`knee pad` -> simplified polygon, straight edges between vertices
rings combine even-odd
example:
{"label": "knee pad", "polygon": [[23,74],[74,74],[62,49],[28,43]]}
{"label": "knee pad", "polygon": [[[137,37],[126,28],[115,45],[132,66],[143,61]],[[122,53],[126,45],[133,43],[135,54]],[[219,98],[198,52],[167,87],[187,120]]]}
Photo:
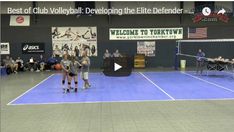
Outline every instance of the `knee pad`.
{"label": "knee pad", "polygon": [[65,82],[65,80],[62,80],[62,84],[66,83]]}
{"label": "knee pad", "polygon": [[76,84],[78,84],[77,80],[75,83]]}
{"label": "knee pad", "polygon": [[71,82],[68,82],[68,85],[71,85]]}

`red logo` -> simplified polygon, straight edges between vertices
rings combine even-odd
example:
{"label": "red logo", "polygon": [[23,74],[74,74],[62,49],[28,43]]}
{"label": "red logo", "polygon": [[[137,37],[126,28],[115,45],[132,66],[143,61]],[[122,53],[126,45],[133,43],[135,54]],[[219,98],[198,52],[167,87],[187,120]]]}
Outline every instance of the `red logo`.
{"label": "red logo", "polygon": [[204,18],[216,18],[221,21],[227,23],[229,20],[228,16],[222,14],[212,13],[208,16],[205,16],[201,13],[197,13],[194,18],[193,21],[195,23],[202,21]]}
{"label": "red logo", "polygon": [[20,24],[24,22],[24,17],[23,16],[19,16],[16,18],[16,22]]}

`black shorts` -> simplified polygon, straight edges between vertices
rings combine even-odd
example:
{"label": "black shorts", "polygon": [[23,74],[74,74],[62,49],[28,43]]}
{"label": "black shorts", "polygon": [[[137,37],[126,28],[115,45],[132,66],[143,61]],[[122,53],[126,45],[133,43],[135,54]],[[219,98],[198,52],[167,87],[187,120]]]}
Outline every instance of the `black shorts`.
{"label": "black shorts", "polygon": [[73,77],[77,75],[78,74],[71,73],[70,71],[69,76]]}

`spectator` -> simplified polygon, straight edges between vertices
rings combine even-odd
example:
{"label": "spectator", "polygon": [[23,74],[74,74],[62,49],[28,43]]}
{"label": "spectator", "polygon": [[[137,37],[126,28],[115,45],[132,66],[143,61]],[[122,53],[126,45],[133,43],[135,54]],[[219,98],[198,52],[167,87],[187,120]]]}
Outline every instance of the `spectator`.
{"label": "spectator", "polygon": [[104,59],[112,57],[112,56],[106,48],[105,54],[104,52],[103,59]]}
{"label": "spectator", "polygon": [[31,56],[28,62],[28,69],[31,71],[36,71],[37,69],[37,64],[36,60],[32,57]]}
{"label": "spectator", "polygon": [[18,65],[11,56],[10,59],[12,66],[12,71],[13,73],[17,73],[18,69]]}
{"label": "spectator", "polygon": [[19,57],[17,57],[16,62],[18,65],[18,71],[23,71],[24,67],[23,60]]}
{"label": "spectator", "polygon": [[113,54],[113,57],[122,57],[121,53],[120,55],[118,48]]}
{"label": "spectator", "polygon": [[4,65],[6,68],[7,74],[9,74],[13,72],[14,70],[14,63],[12,63],[12,61],[9,56],[6,56],[6,60],[5,58],[3,62],[4,64]]}
{"label": "spectator", "polygon": [[42,56],[44,55],[40,55],[40,57],[38,63],[38,69],[40,69],[42,71],[45,69],[46,61],[44,57]]}

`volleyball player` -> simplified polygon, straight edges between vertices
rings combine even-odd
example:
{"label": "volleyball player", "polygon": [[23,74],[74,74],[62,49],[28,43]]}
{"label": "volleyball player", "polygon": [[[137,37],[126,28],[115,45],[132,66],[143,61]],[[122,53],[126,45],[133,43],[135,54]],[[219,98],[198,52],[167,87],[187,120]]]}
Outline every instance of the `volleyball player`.
{"label": "volleyball player", "polygon": [[78,70],[80,65],[81,67],[81,64],[76,60],[78,60],[77,57],[76,58],[73,54],[70,58],[71,61],[70,66],[70,71],[68,75],[68,89],[71,89],[71,82],[73,78],[75,85],[75,87],[74,91],[77,92],[78,90],[78,79],[77,75],[78,77]]}
{"label": "volleyball player", "polygon": [[[69,81],[68,73],[69,75],[71,62],[72,61],[68,60],[68,54],[64,54],[62,61],[61,59],[62,73],[62,87],[64,91],[64,93],[70,92],[69,88],[71,87],[67,87],[66,89],[65,85],[65,81],[67,77],[67,81],[68,79]],[[68,86],[69,86],[72,84],[68,81]]]}
{"label": "volleyball player", "polygon": [[87,88],[91,87],[91,86],[88,80],[89,69],[90,65],[90,60],[88,56],[87,55],[87,50],[84,50],[82,54],[81,65],[82,65],[81,70],[81,77],[84,82],[84,84],[83,89],[87,89]]}

